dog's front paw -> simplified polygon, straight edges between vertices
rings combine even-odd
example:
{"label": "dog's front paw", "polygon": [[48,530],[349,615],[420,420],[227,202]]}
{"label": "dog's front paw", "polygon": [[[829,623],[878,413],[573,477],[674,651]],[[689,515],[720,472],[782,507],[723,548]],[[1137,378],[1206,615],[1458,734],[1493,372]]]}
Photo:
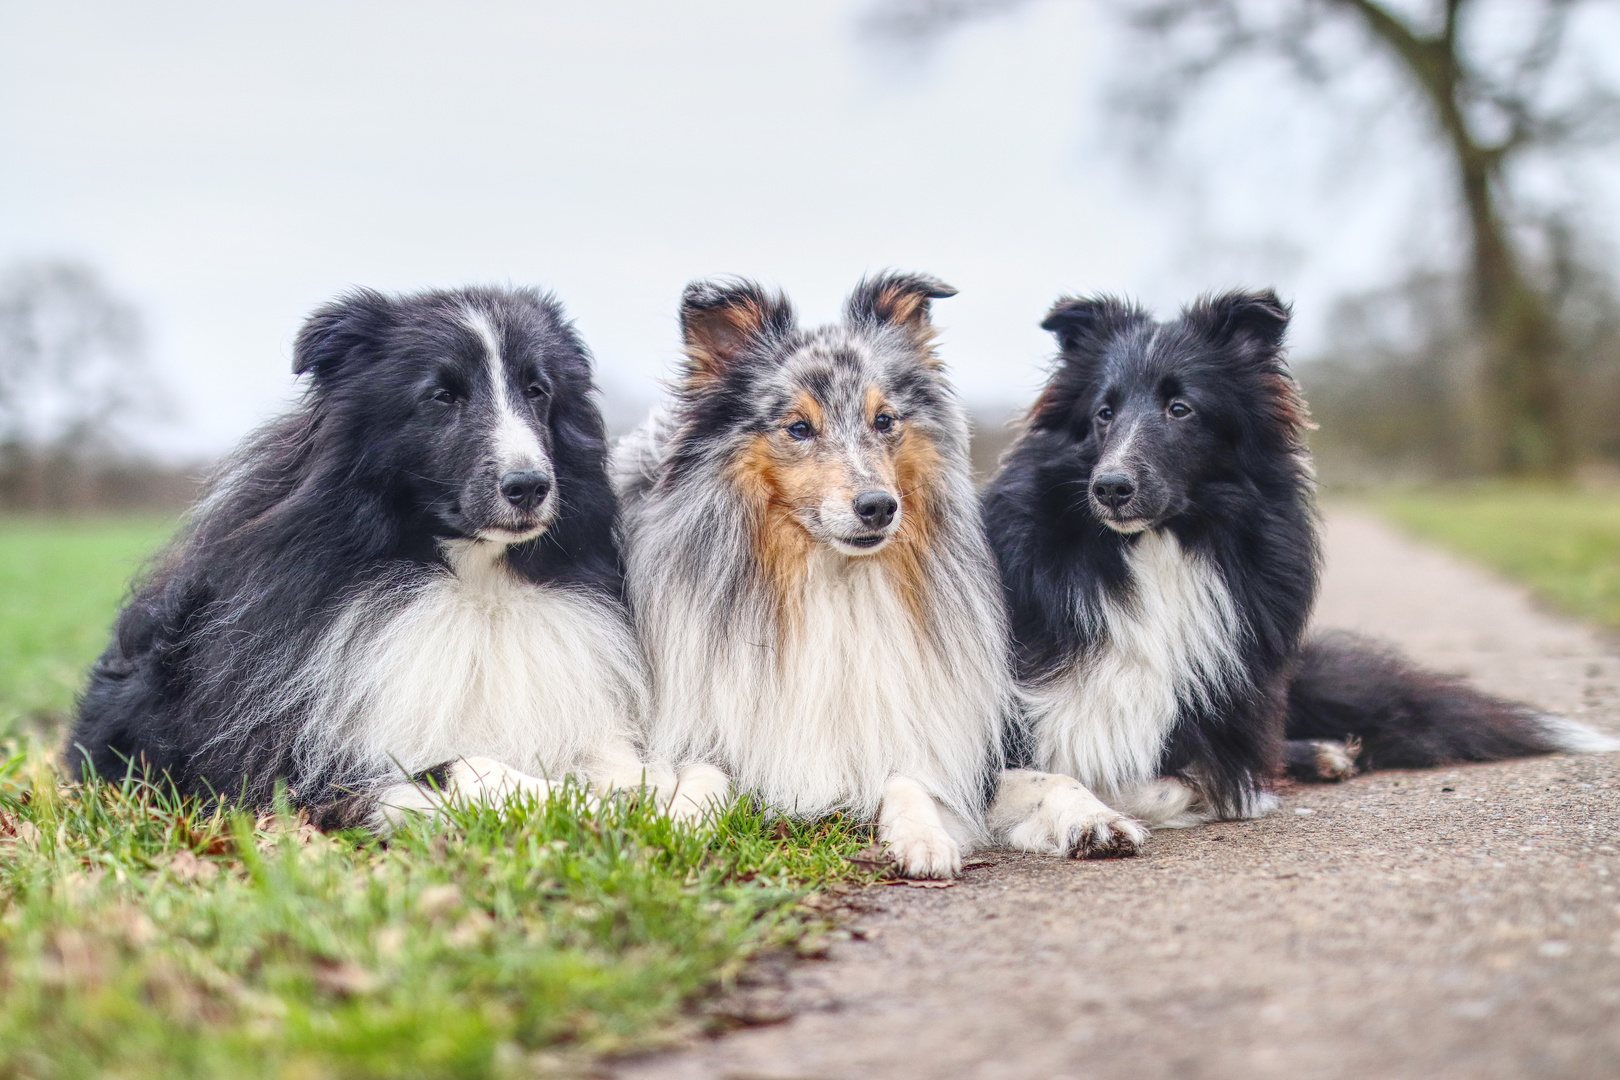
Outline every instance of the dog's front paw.
{"label": "dog's front paw", "polygon": [[673,793],[668,805],[668,813],[674,820],[696,824],[713,817],[726,807],[730,791],[730,781],[724,772],[711,765],[701,763],[688,766],[681,770],[673,786]]}
{"label": "dog's front paw", "polygon": [[1075,858],[1103,858],[1133,856],[1140,852],[1150,833],[1142,823],[1105,805],[1081,785],[1071,784],[1048,790],[1031,814],[1007,831],[1006,842],[1010,847],[1029,852]]}
{"label": "dog's front paw", "polygon": [[886,852],[900,876],[915,879],[953,879],[961,872],[962,858],[960,845],[941,826],[918,823],[901,819],[885,830]]}

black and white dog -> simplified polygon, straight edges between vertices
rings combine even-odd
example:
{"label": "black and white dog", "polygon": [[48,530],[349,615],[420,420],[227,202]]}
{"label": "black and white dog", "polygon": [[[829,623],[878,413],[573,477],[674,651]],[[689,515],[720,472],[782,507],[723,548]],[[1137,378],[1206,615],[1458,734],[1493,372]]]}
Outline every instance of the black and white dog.
{"label": "black and white dog", "polygon": [[734,783],[777,811],[811,818],[838,809],[878,823],[880,836],[904,875],[941,878],[958,872],[962,851],[994,830],[1024,849],[1066,855],[1135,848],[1146,834],[1066,779],[1026,774],[987,817],[986,798],[998,785],[1002,728],[1013,707],[1005,613],[968,468],[968,420],[934,352],[930,303],[954,292],[933,278],[889,273],[857,286],[839,324],[801,329],[788,300],[751,282],[693,283],[680,311],[687,360],[672,403],[620,447],[614,469],[624,500],[629,593],[652,673],[651,753],[682,768],[673,809],[696,815]]}
{"label": "black and white dog", "polygon": [[184,529],[119,615],[111,644],[94,668],[70,742],[69,762],[111,777],[135,769],[170,778],[179,790],[265,806],[280,782],[328,825],[385,825],[394,810],[429,810],[443,798],[493,798],[516,790],[542,794],[569,772],[600,788],[641,785],[644,771],[633,739],[644,710],[645,676],[625,608],[604,436],[587,352],[555,300],[528,290],[469,289],[393,298],[363,290],[316,311],[296,338],[294,370],[310,380],[301,406],[257,433],[226,463]]}
{"label": "black and white dog", "polygon": [[1318,584],[1319,554],[1311,465],[1303,438],[1309,414],[1282,356],[1289,311],[1273,293],[1235,293],[1195,302],[1173,322],[1157,323],[1141,309],[1110,298],[1062,300],[1042,323],[1061,343],[1061,360],[986,494],[985,518],[1008,598],[1025,713],[1008,742],[1010,762],[1075,777],[1111,806],[1162,828],[1262,814],[1276,803],[1269,786],[1284,770],[1304,779],[1337,779],[1360,767],[1412,767],[1550,752],[1613,750],[1620,744],[1578,723],[1484,695],[1450,679],[1417,670],[1384,647],[1342,634],[1303,641]]}

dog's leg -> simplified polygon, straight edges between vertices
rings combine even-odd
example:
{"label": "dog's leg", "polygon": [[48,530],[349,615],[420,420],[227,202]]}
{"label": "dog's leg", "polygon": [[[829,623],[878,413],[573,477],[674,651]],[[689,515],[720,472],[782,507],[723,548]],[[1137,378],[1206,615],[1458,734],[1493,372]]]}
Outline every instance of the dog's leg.
{"label": "dog's leg", "polygon": [[669,805],[669,812],[673,818],[695,822],[717,812],[726,805],[730,790],[730,779],[718,767],[704,763],[698,763],[682,768],[675,782],[673,795]]}
{"label": "dog's leg", "polygon": [[1337,782],[1355,775],[1357,771],[1356,760],[1360,745],[1353,739],[1347,742],[1320,740],[1286,740],[1284,747],[1287,775],[1293,779],[1310,782]]}
{"label": "dog's leg", "polygon": [[1004,771],[988,818],[993,835],[1007,847],[1032,853],[1076,858],[1128,856],[1138,854],[1149,833],[1142,824],[1108,807],[1075,779],[1063,775],[1018,769]]}
{"label": "dog's leg", "polygon": [[950,878],[960,873],[962,861],[961,845],[952,836],[945,817],[947,813],[917,781],[901,776],[894,776],[886,783],[878,819],[878,838],[895,862],[901,875],[912,878]]}
{"label": "dog's leg", "polygon": [[413,814],[438,814],[448,805],[480,803],[494,806],[520,794],[543,801],[562,785],[543,779],[529,776],[489,758],[475,757],[456,760],[429,772],[437,786],[427,780],[395,785],[384,790],[377,798],[381,830],[390,832]]}

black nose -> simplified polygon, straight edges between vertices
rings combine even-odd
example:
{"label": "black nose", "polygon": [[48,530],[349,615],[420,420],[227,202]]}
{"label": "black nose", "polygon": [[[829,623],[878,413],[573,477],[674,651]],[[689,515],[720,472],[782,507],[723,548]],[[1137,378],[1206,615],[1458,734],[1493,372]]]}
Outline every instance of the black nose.
{"label": "black nose", "polygon": [[1135,485],[1130,477],[1122,473],[1108,473],[1094,479],[1091,486],[1093,496],[1102,504],[1112,509],[1120,509],[1130,501],[1135,491]]}
{"label": "black nose", "polygon": [[890,493],[880,490],[868,490],[857,495],[852,504],[855,512],[864,524],[875,529],[885,528],[892,520],[898,508],[897,500]]}
{"label": "black nose", "polygon": [[551,478],[544,473],[537,471],[516,471],[505,474],[500,480],[499,489],[503,497],[512,505],[523,510],[532,510],[544,500],[551,487]]}

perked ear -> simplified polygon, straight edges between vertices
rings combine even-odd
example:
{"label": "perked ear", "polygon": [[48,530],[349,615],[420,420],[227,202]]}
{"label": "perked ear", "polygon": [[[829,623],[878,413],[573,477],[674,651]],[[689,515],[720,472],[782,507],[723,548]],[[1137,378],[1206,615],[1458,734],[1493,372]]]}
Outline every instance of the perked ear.
{"label": "perked ear", "polygon": [[385,331],[392,321],[393,305],[387,297],[373,290],[359,289],[316,310],[301,327],[295,340],[293,367],[295,375],[311,374],[317,381],[327,379],[355,353],[368,347]]}
{"label": "perked ear", "polygon": [[1281,301],[1274,291],[1268,289],[1259,291],[1233,291],[1217,296],[1201,299],[1188,309],[1184,317],[1218,345],[1238,343],[1255,345],[1268,352],[1276,352],[1282,345],[1291,316],[1291,307]]}
{"label": "perked ear", "polygon": [[866,322],[901,327],[922,345],[932,343],[934,330],[930,320],[930,301],[955,296],[955,289],[939,280],[925,275],[893,273],[889,272],[862,281],[851,294],[846,304],[846,314],[849,321],[856,323]]}
{"label": "perked ear", "polygon": [[690,283],[683,292],[680,313],[680,323],[687,360],[687,383],[693,387],[718,381],[761,340],[790,333],[795,323],[792,307],[780,293],[770,294],[753,281],[739,280],[729,282],[697,281]]}
{"label": "perked ear", "polygon": [[1122,332],[1148,319],[1147,314],[1134,305],[1111,296],[1102,295],[1093,297],[1063,298],[1056,302],[1040,325],[1054,335],[1065,354],[1096,351]]}

